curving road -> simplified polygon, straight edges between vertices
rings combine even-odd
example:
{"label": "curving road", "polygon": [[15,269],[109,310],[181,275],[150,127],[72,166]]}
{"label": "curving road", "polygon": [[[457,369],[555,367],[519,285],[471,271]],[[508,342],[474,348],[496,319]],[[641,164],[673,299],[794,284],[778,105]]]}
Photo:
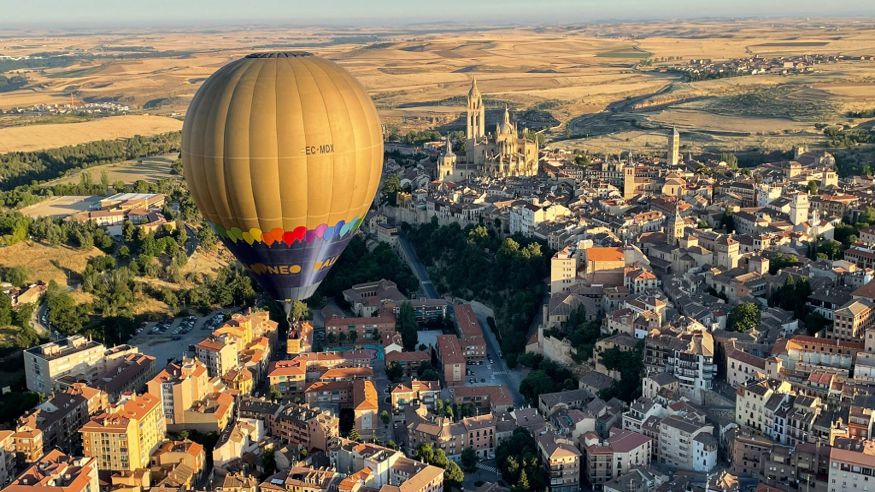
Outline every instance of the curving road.
{"label": "curving road", "polygon": [[[487,354],[494,362],[485,366],[472,366],[472,368],[485,368],[490,369],[494,379],[503,384],[509,389],[514,402],[515,407],[525,406],[525,398],[518,392],[522,376],[519,371],[509,369],[501,354],[500,345],[494,334],[488,326],[487,318],[490,314],[479,306],[473,305],[474,309],[483,332],[487,347]],[[420,283],[420,290],[426,298],[441,299],[429,278],[427,270],[418,257],[413,247],[404,236],[399,236],[399,247],[401,255],[407,263]]]}

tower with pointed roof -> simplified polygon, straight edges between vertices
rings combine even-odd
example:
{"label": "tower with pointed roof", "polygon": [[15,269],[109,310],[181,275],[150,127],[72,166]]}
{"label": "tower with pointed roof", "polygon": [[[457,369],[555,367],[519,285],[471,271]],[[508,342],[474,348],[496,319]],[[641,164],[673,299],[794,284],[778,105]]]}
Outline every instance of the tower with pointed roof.
{"label": "tower with pointed roof", "polygon": [[675,207],[668,226],[666,229],[666,240],[670,245],[678,244],[683,237],[684,236],[685,222],[681,215],[680,206],[680,198],[675,203]]}
{"label": "tower with pointed roof", "polygon": [[680,163],[680,137],[679,133],[676,128],[672,128],[671,132],[669,133],[668,144],[668,156],[667,160],[670,165],[676,165]]}
{"label": "tower with pointed roof", "polygon": [[482,97],[477,85],[476,78],[472,80],[472,84],[467,97],[467,125],[466,134],[467,140],[481,140],[485,135],[485,109],[483,105]]}
{"label": "tower with pointed roof", "polygon": [[445,150],[438,159],[437,170],[437,179],[444,180],[453,176],[456,171],[456,163],[457,159],[452,149],[452,144],[448,135],[445,144]]}

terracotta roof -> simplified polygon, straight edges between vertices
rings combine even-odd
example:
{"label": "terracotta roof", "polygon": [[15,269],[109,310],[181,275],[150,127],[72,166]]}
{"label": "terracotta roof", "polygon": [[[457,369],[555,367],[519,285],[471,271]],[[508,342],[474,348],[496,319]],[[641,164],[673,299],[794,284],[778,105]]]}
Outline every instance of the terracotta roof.
{"label": "terracotta roof", "polygon": [[586,257],[587,261],[606,262],[624,261],[625,257],[622,248],[614,247],[593,247],[585,250]]}

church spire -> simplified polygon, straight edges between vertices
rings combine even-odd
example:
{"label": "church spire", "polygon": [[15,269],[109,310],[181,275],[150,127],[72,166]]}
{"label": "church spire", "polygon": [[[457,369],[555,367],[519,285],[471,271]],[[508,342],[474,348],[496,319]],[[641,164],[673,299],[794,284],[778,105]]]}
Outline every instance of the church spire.
{"label": "church spire", "polygon": [[446,146],[445,155],[450,156],[454,155],[452,149],[450,136],[448,135],[444,138],[446,138]]}

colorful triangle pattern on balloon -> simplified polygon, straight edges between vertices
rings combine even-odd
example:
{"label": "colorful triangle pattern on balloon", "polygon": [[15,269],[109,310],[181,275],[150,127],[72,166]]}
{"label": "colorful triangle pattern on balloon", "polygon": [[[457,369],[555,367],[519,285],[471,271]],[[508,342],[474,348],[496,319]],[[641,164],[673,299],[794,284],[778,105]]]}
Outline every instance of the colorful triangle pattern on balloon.
{"label": "colorful triangle pattern on balloon", "polygon": [[268,231],[263,231],[257,227],[246,230],[236,227],[226,228],[219,224],[213,224],[214,229],[218,235],[235,243],[242,241],[250,245],[257,243],[262,243],[268,246],[284,244],[289,247],[298,242],[310,244],[318,240],[328,241],[335,239],[341,239],[354,232],[359,228],[362,222],[362,217],[355,217],[349,221],[342,220],[331,226],[322,224],[312,229],[308,229],[304,226],[300,226],[292,230],[285,230],[281,228],[275,228]]}

